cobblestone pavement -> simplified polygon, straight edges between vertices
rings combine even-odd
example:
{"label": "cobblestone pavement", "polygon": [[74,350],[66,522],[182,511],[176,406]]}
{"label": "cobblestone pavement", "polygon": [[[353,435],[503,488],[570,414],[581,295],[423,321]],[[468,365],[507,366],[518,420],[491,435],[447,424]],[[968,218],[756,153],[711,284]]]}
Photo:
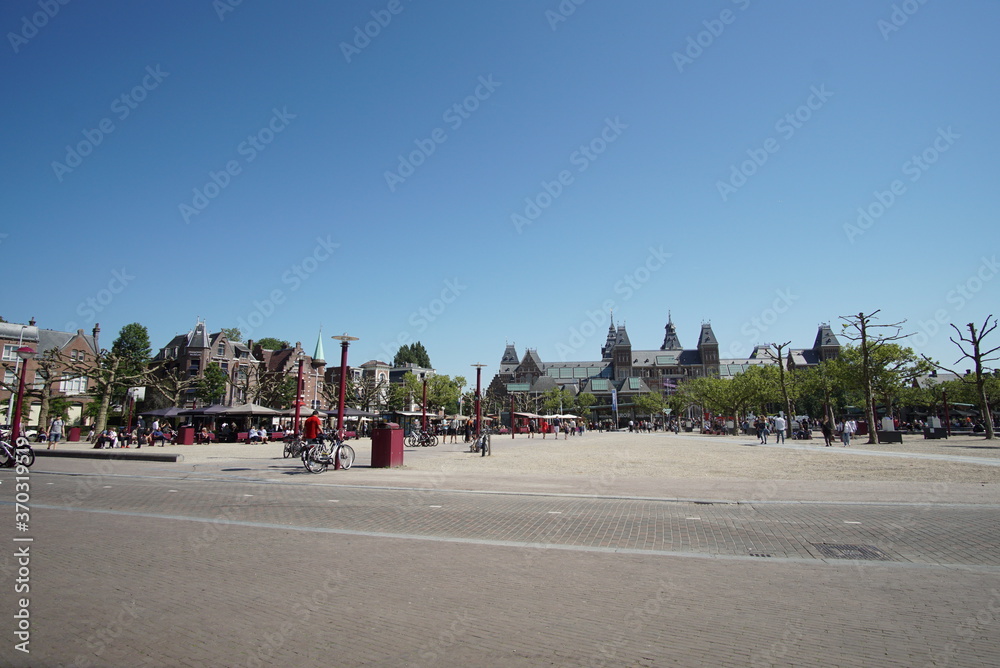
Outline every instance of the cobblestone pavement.
{"label": "cobblestone pavement", "polygon": [[[1000,664],[1000,530],[994,486],[950,481],[877,481],[673,480],[681,492],[711,492],[703,499],[653,494],[664,480],[609,472],[608,477],[462,473],[434,462],[484,463],[455,449],[406,454],[417,466],[409,470],[364,469],[312,475],[277,455],[230,460],[221,455],[181,464],[39,459],[30,473],[30,528],[16,531],[14,472],[0,470],[0,526],[7,525],[8,548],[0,554],[6,624],[0,664],[16,666],[470,666],[686,665],[989,666]],[[14,650],[19,597],[29,596],[31,655]],[[19,566],[14,550],[30,546],[30,592],[14,593]],[[887,489],[892,501],[845,502],[842,492],[880,497]],[[801,457],[786,448],[769,448],[774,457]],[[559,443],[569,459],[582,446]],[[930,462],[945,474],[951,462]],[[752,502],[725,502],[745,494]],[[500,452],[490,466],[505,464]]]}

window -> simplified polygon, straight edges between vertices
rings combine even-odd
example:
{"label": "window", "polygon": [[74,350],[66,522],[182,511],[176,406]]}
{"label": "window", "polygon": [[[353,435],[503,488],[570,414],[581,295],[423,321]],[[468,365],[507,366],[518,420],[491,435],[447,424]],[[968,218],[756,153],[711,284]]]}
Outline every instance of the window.
{"label": "window", "polygon": [[225,356],[226,350],[225,342],[224,344],[220,342],[217,347],[217,356],[221,357]]}
{"label": "window", "polygon": [[72,378],[64,377],[60,384],[60,391],[66,395],[77,395],[86,393],[88,382],[87,376]]}
{"label": "window", "polygon": [[6,369],[4,373],[4,383],[10,386],[15,385],[17,381],[14,371],[10,369]]}
{"label": "window", "polygon": [[7,345],[5,344],[3,348],[2,361],[15,361],[19,359],[16,353],[18,346],[16,345]]}

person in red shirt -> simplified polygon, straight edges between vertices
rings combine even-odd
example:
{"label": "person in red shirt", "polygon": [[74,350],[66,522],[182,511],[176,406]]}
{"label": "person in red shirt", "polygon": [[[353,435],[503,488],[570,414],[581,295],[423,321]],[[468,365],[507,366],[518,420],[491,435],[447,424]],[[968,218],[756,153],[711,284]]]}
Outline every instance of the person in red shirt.
{"label": "person in red shirt", "polygon": [[317,439],[322,432],[322,425],[318,411],[313,411],[312,415],[306,419],[304,426],[303,437],[307,440],[312,440]]}

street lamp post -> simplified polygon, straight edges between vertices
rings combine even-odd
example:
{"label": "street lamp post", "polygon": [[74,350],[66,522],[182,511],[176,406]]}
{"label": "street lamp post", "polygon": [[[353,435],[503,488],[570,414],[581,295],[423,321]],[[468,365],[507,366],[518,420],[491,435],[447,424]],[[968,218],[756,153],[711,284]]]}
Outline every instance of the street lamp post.
{"label": "street lamp post", "polygon": [[425,376],[422,385],[422,431],[426,432],[427,428],[427,417],[426,413],[427,407],[427,380]]}
{"label": "street lamp post", "polygon": [[476,384],[475,410],[476,414],[476,436],[479,437],[481,433],[482,418],[481,409],[481,369],[487,365],[481,364],[470,365],[476,368],[477,379]]}
{"label": "street lamp post", "polygon": [[303,387],[303,374],[304,358],[300,353],[298,361],[297,383],[296,390],[294,426],[294,433],[297,438],[299,435],[299,431],[302,399]]}
{"label": "street lamp post", "polygon": [[29,347],[19,347],[16,352],[18,358],[22,361],[14,413],[11,430],[12,434],[11,442],[16,444],[17,439],[21,436],[20,428],[26,377],[27,373],[27,363],[35,355],[35,350]]}
{"label": "street lamp post", "polygon": [[[348,347],[352,341],[357,341],[358,337],[349,336],[346,334],[330,337],[333,339],[340,341],[342,350],[341,359],[340,388],[338,406],[338,438],[343,439],[344,435],[344,422],[345,402],[347,371]],[[339,467],[339,459],[335,461],[335,469]]]}

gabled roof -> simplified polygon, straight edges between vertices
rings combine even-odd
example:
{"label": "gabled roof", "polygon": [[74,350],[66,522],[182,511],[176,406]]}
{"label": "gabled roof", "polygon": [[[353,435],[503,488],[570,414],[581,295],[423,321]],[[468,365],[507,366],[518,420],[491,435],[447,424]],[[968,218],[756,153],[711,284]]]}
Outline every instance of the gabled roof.
{"label": "gabled roof", "polygon": [[380,367],[391,368],[390,364],[377,360],[370,360],[358,366],[361,368],[375,368]]}
{"label": "gabled roof", "polygon": [[500,363],[501,367],[505,365],[511,365],[518,366],[519,361],[514,344],[507,344]]}
{"label": "gabled roof", "polygon": [[618,384],[617,390],[619,394],[632,394],[647,393],[651,391],[649,387],[641,377],[630,377],[621,380]]}
{"label": "gabled roof", "polygon": [[624,325],[620,325],[617,331],[615,343],[615,346],[631,346],[631,343]]}
{"label": "gabled roof", "polygon": [[61,351],[79,336],[84,340],[91,351],[96,354],[98,352],[94,343],[92,336],[82,334],[83,330],[73,333],[56,331],[56,330],[42,329],[38,331],[37,352],[42,353],[48,350],[55,348]]}
{"label": "gabled roof", "polygon": [[557,388],[559,386],[554,379],[543,374],[542,376],[538,377],[532,385],[530,391],[533,393],[542,393]]}
{"label": "gabled roof", "polygon": [[210,348],[209,336],[204,322],[198,322],[193,330],[188,334],[187,341],[187,348]]}

